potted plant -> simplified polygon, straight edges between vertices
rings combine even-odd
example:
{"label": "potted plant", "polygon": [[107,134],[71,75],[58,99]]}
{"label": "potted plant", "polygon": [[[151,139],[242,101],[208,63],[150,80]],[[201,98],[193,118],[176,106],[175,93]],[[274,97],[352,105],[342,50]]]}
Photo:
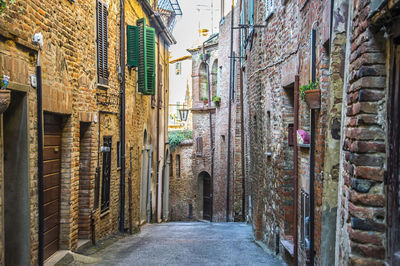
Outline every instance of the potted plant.
{"label": "potted plant", "polygon": [[310,109],[319,109],[321,106],[321,92],[319,88],[319,82],[318,80],[314,82],[309,81],[309,83],[305,85],[300,87],[300,95],[303,100],[305,100],[308,105]]}
{"label": "potted plant", "polygon": [[218,96],[214,96],[212,99],[216,107],[219,107],[220,105],[221,99],[222,98]]}
{"label": "potted plant", "polygon": [[202,100],[204,105],[208,104],[208,97],[204,97],[200,100]]}
{"label": "potted plant", "polygon": [[5,75],[3,75],[1,79],[0,90],[0,114],[2,114],[8,107],[10,103],[11,95],[11,91],[7,89],[7,86],[9,82],[9,77]]}

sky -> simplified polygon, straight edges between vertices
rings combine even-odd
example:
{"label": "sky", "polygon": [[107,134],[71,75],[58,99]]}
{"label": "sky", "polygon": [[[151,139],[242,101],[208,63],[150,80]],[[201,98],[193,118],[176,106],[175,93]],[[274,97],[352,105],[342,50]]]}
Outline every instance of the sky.
{"label": "sky", "polygon": [[[179,0],[183,15],[179,17],[174,29],[173,34],[178,44],[171,46],[171,55],[172,59],[178,58],[190,54],[185,50],[192,47],[199,38],[198,29],[208,29],[210,33],[218,31],[218,25],[221,17],[220,12],[221,0]],[[212,32],[211,28],[213,23],[214,29]],[[196,42],[200,44],[200,41]]]}

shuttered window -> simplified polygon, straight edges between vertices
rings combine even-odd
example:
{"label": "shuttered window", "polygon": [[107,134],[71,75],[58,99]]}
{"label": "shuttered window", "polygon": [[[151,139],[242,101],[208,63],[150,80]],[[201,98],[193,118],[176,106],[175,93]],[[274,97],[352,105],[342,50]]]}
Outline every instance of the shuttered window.
{"label": "shuttered window", "polygon": [[139,54],[138,52],[139,48],[139,44],[138,27],[130,25],[128,25],[127,28],[127,63],[128,67],[138,67],[139,65]]}
{"label": "shuttered window", "polygon": [[98,0],[97,3],[97,44],[97,64],[98,82],[99,84],[108,85],[109,68],[108,67],[108,27],[107,25],[108,21],[107,16],[108,18],[108,13],[106,5],[101,1]]}
{"label": "shuttered window", "polygon": [[155,95],[156,79],[155,50],[155,29],[150,27],[146,27],[146,20],[143,18],[137,21],[137,26],[130,26],[128,32],[128,65],[134,66],[138,65],[138,91],[146,95]]}
{"label": "shuttered window", "polygon": [[201,137],[197,137],[196,140],[196,155],[198,156],[202,156],[203,154],[203,138]]}

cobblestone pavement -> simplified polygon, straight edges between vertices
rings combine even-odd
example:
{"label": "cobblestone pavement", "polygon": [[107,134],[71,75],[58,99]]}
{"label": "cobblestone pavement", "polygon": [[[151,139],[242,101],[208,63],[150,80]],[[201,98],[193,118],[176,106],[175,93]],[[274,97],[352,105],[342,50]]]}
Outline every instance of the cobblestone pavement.
{"label": "cobblestone pavement", "polygon": [[100,252],[91,256],[101,257],[101,261],[96,265],[285,265],[281,260],[266,252],[254,243],[252,230],[249,225],[242,223],[205,223],[201,222],[193,223],[175,223],[156,224],[144,226],[139,234],[126,237]]}

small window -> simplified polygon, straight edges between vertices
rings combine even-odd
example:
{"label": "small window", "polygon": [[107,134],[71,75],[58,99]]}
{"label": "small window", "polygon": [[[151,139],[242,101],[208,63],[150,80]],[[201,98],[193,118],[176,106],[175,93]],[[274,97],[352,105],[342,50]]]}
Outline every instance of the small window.
{"label": "small window", "polygon": [[201,137],[197,137],[196,140],[196,155],[198,156],[202,156],[203,154],[203,138]]}
{"label": "small window", "polygon": [[266,19],[267,19],[273,14],[274,10],[274,0],[265,0],[265,5]]}
{"label": "small window", "polygon": [[310,201],[309,194],[306,192],[302,190],[301,193],[301,233],[300,239],[301,247],[304,251],[309,249],[310,239],[309,228],[310,224],[309,223]]}
{"label": "small window", "polygon": [[169,176],[172,177],[173,175],[173,157],[171,153],[170,157],[169,168]]}
{"label": "small window", "polygon": [[176,65],[176,75],[181,75],[182,70],[182,66],[181,62],[177,62]]}
{"label": "small window", "polygon": [[181,170],[180,159],[180,155],[176,155],[176,176],[178,179],[181,175]]}
{"label": "small window", "polygon": [[120,168],[121,166],[121,142],[118,141],[117,144],[117,167]]}
{"label": "small window", "polygon": [[108,78],[109,74],[108,63],[108,13],[106,5],[101,1],[98,0],[97,3],[97,67],[98,83],[104,85],[108,85]]}

